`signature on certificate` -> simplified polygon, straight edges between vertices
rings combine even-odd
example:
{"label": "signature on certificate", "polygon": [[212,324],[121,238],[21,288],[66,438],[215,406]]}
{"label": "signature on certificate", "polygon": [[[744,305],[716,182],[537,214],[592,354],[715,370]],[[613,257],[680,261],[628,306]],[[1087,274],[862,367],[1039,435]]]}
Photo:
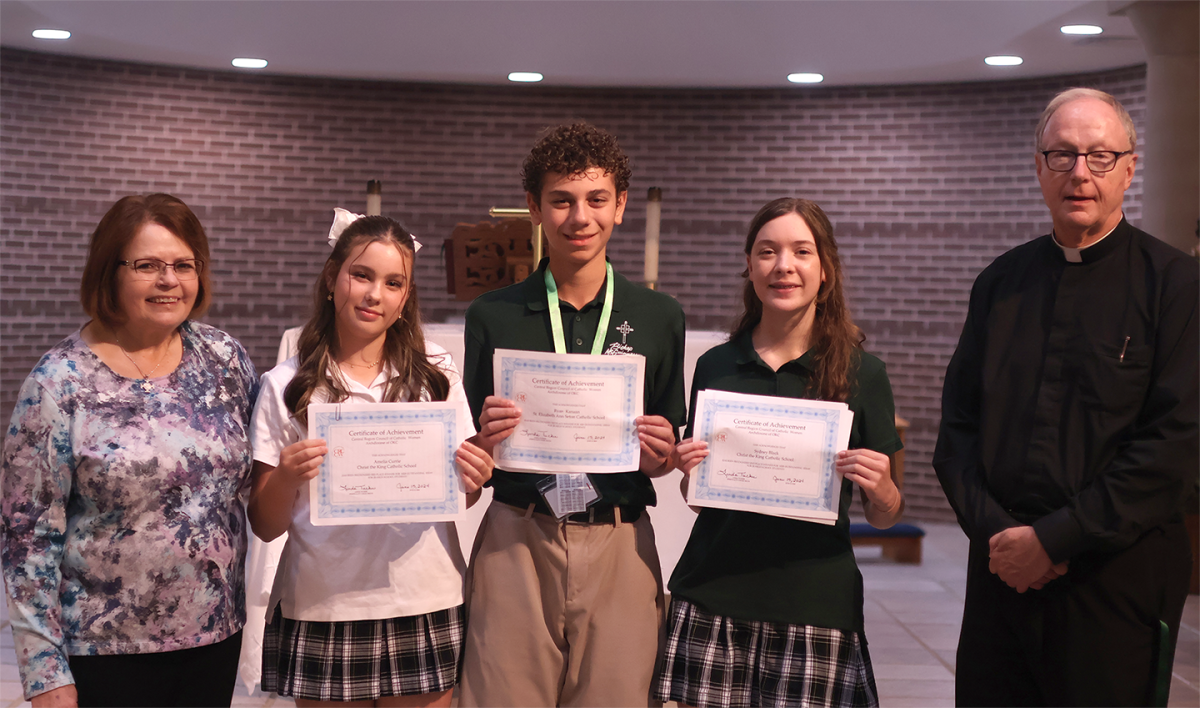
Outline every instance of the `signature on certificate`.
{"label": "signature on certificate", "polygon": [[415,483],[397,482],[395,486],[398,489],[402,491],[420,491],[429,489],[432,485],[427,482]]}
{"label": "signature on certificate", "polygon": [[367,495],[375,491],[375,487],[368,484],[348,485],[344,484],[339,486],[343,492],[351,496],[360,495]]}
{"label": "signature on certificate", "polygon": [[557,439],[557,435],[548,431],[530,430],[526,429],[520,431],[523,436],[534,441],[548,441]]}
{"label": "signature on certificate", "polygon": [[726,480],[735,482],[742,481],[749,481],[757,479],[757,477],[753,472],[742,470],[736,470],[730,471],[723,469],[717,471],[718,475],[725,478]]}
{"label": "signature on certificate", "polygon": [[589,435],[575,434],[574,437],[575,442],[599,442],[604,440],[608,437],[604,435]]}

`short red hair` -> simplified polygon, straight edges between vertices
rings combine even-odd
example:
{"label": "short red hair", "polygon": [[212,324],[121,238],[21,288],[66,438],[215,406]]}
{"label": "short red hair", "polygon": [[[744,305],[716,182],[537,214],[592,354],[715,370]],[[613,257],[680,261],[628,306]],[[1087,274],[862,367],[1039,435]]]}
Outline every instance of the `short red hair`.
{"label": "short red hair", "polygon": [[184,202],[168,194],[157,193],[145,196],[131,195],[118,200],[101,219],[90,240],[88,256],[81,281],[80,301],[85,313],[110,328],[125,322],[126,317],[118,305],[118,271],[125,249],[145,224],[154,223],[163,227],[189,246],[195,258],[205,263],[199,274],[199,287],[196,299],[189,317],[201,316],[210,303],[209,248],[206,234],[198,218]]}

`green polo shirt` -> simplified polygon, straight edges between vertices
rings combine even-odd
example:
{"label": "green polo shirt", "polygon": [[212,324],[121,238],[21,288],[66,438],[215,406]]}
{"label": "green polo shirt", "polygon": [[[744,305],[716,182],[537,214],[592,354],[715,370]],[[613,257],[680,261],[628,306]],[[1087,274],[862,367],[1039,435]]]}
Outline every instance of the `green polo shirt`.
{"label": "green polo shirt", "polygon": [[[677,430],[684,422],[683,362],[685,327],[682,307],[670,296],[639,286],[614,272],[614,301],[603,352],[618,354],[642,354],[646,359],[644,387],[644,413],[665,417]],[[466,312],[464,384],[477,428],[485,397],[494,394],[493,352],[500,348],[553,353],[554,348],[544,276],[549,260],[544,258],[535,272],[522,282],[477,297]],[[651,481],[642,472],[634,470],[626,473],[589,475],[600,496],[595,504],[618,504],[637,507],[652,506],[657,502]],[[564,336],[569,353],[591,353],[607,288],[602,286],[596,298],[580,310],[560,300]],[[514,505],[538,504],[539,510],[546,510],[536,484],[548,475],[510,472],[497,468],[487,486],[492,486],[497,496]]]}
{"label": "green polo shirt", "polygon": [[[668,584],[672,594],[691,602],[707,612],[736,619],[781,622],[861,632],[863,599],[862,578],[855,561],[849,535],[849,509],[855,485],[843,479],[838,520],[831,526],[748,512],[708,508],[701,509],[688,542]],[[732,341],[712,348],[699,359],[692,382],[692,417],[698,391],[707,389],[796,398],[813,398],[806,392],[815,362],[811,351],[773,371],[756,352],[748,333]],[[860,356],[847,404],[854,413],[849,449],[866,448],[890,455],[903,447],[895,431],[893,395],[883,362],[864,351]],[[690,437],[694,421],[691,417],[684,437]]]}

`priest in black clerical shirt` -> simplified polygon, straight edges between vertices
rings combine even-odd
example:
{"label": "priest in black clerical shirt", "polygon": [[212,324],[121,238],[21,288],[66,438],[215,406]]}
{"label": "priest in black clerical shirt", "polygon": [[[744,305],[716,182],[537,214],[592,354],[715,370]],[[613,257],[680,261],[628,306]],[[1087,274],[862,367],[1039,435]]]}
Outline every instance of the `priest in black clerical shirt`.
{"label": "priest in black clerical shirt", "polygon": [[946,373],[941,426],[933,463],[947,496],[971,542],[966,598],[956,666],[956,702],[960,705],[1165,705],[1177,633],[1193,560],[1183,523],[1183,503],[1195,488],[1198,467],[1198,350],[1198,267],[1195,259],[1133,227],[1124,219],[1121,202],[1135,171],[1136,132],[1127,111],[1111,95],[1088,89],[1070,89],[1050,101],[1036,129],[1036,171],[1054,230],[999,257],[976,279],[960,341]]}

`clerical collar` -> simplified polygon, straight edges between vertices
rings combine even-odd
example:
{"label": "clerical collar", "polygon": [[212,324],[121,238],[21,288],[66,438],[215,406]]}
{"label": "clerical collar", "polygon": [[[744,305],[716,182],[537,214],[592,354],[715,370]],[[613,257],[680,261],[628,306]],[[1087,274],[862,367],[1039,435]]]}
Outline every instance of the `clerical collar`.
{"label": "clerical collar", "polygon": [[1098,240],[1087,246],[1080,248],[1071,248],[1064,246],[1059,242],[1053,232],[1051,235],[1054,242],[1062,251],[1067,262],[1074,263],[1083,263],[1082,251],[1093,247],[1098,244],[1114,232],[1122,222],[1120,220],[1117,225]]}

